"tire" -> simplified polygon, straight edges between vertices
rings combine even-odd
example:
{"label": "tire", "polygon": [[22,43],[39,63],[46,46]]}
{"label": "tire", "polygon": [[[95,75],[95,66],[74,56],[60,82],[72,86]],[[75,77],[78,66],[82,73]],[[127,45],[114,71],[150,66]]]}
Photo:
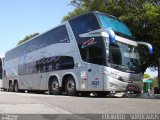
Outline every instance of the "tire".
{"label": "tire", "polygon": [[13,87],[12,82],[9,82],[9,87],[8,91],[11,92],[13,92]]}
{"label": "tire", "polygon": [[13,87],[13,91],[15,92],[19,92],[18,82],[16,81],[15,80]]}
{"label": "tire", "polygon": [[76,96],[77,94],[76,88],[76,84],[74,78],[73,77],[69,77],[66,79],[65,86],[66,95],[71,96]]}
{"label": "tire", "polygon": [[52,95],[57,95],[61,94],[61,88],[59,87],[59,83],[57,78],[53,78],[49,83],[49,94]]}

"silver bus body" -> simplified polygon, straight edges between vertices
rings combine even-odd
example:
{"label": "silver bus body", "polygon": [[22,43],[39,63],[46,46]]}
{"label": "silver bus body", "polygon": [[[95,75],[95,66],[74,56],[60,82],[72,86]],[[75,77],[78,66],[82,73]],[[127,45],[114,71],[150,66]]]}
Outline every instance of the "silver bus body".
{"label": "silver bus body", "polygon": [[[10,91],[18,91],[14,86],[15,86],[20,90],[39,90],[46,91],[52,89],[52,84],[50,89],[50,84],[52,80],[58,80],[55,85],[53,81],[53,88],[60,88],[61,92],[58,91],[57,94],[60,94],[62,91],[66,91],[67,85],[73,90],[80,92],[100,92],[121,91],[126,91],[128,90],[137,92],[141,92],[142,82],[142,73],[140,69],[139,56],[138,52],[136,50],[138,46],[137,42],[126,37],[121,36],[120,34],[116,34],[115,30],[109,30],[105,29],[100,25],[96,25],[101,27],[98,27],[88,30],[81,31],[77,24],[78,20],[83,19],[82,21],[87,22],[85,21],[86,15],[90,20],[89,15],[94,16],[95,20],[99,19],[95,14],[102,14],[98,12],[93,12],[88,14],[77,17],[65,22],[59,26],[44,33],[39,35],[7,52],[5,56],[4,65],[5,72],[3,85],[6,89],[10,89]],[[70,78],[74,79],[75,85],[70,84],[65,82]],[[94,24],[101,24],[99,23],[94,23],[94,19],[91,19],[91,27]],[[130,50],[135,51],[134,53],[130,52],[125,52],[125,50]],[[136,63],[129,61],[129,59],[135,60]],[[114,37],[114,41],[109,37]],[[125,64],[130,64],[127,66],[122,66]],[[53,32],[53,36],[49,35]],[[68,95],[75,95],[74,93]],[[89,21],[87,24],[89,27]],[[55,39],[53,43],[52,39]],[[114,36],[112,33],[115,32]],[[54,91],[53,94],[56,94]]]}

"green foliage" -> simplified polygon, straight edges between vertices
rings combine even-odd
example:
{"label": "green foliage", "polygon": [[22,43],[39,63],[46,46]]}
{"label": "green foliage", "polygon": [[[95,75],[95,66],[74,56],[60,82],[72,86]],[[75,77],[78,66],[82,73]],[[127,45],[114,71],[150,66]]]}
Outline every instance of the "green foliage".
{"label": "green foliage", "polygon": [[26,36],[21,40],[16,44],[19,45],[32,38],[40,34],[38,33],[35,33],[31,34],[27,36]]}
{"label": "green foliage", "polygon": [[131,30],[135,36],[136,40],[139,41],[143,41],[148,42],[153,45],[154,51],[154,52],[152,56],[148,56],[148,52],[146,48],[141,47],[141,52],[140,57],[141,55],[141,60],[145,63],[147,63],[143,66],[144,72],[148,66],[154,67],[156,69],[158,64],[157,59],[158,61],[158,57],[160,57],[160,52],[156,52],[160,50],[160,2],[157,0],[71,0],[71,5],[75,7],[75,11],[69,12],[69,14],[63,18],[63,21],[84,13],[90,11],[99,11],[107,13],[115,16],[124,22]]}
{"label": "green foliage", "polygon": [[152,81],[152,85],[151,83],[152,87],[152,88],[157,87],[158,87],[158,78],[157,77],[153,78],[150,78],[152,77],[148,74],[144,74],[143,77],[145,79],[153,80]]}
{"label": "green foliage", "polygon": [[155,88],[153,87],[158,87],[159,86],[158,83],[158,79],[156,78],[151,78],[152,82],[152,87]]}

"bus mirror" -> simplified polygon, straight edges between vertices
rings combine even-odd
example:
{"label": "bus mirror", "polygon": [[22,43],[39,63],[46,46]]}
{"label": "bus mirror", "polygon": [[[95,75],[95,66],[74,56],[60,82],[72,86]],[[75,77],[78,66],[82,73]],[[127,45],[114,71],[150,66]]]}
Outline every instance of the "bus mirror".
{"label": "bus mirror", "polygon": [[116,40],[115,37],[115,32],[114,31],[110,29],[106,29],[106,30],[109,35],[109,39],[111,44],[116,42],[114,41]]}
{"label": "bus mirror", "polygon": [[109,29],[97,29],[99,30],[95,30],[87,33],[81,34],[80,33],[79,37],[95,37],[100,36],[105,37],[109,37],[110,43],[114,43],[116,39],[115,38],[115,32],[113,30]]}
{"label": "bus mirror", "polygon": [[149,53],[150,55],[153,54],[153,50],[152,45],[146,42],[137,42],[137,44],[144,45],[148,47]]}

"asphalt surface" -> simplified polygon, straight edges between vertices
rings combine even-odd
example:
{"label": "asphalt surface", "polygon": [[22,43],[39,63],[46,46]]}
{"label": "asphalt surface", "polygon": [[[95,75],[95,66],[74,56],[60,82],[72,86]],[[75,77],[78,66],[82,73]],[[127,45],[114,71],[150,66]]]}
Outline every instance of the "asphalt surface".
{"label": "asphalt surface", "polygon": [[[47,120],[54,117],[56,117],[51,115],[56,115],[63,114],[59,119],[59,117],[55,119],[57,120],[64,119],[67,117],[61,117],[64,115],[69,115],[69,119],[66,120],[70,120],[71,119],[75,116],[73,115],[82,114],[88,115],[92,114],[93,119],[97,119],[96,118],[93,114],[142,114],[159,114],[160,112],[160,99],[156,98],[132,98],[110,97],[106,97],[102,98],[96,97],[76,97],[61,95],[58,96],[54,95],[41,94],[27,93],[19,93],[5,92],[1,91],[0,94],[0,114],[1,114],[0,118],[4,118],[6,114],[8,115],[12,114],[14,115],[18,113],[19,119],[21,115],[28,115],[27,119],[28,118],[34,115],[35,120],[35,115],[37,115],[38,119],[44,119],[44,116]],[[43,116],[39,116],[40,113]],[[47,117],[44,115],[48,115]],[[80,119],[84,119],[82,118],[80,117]],[[83,118],[86,119],[86,117]]]}

